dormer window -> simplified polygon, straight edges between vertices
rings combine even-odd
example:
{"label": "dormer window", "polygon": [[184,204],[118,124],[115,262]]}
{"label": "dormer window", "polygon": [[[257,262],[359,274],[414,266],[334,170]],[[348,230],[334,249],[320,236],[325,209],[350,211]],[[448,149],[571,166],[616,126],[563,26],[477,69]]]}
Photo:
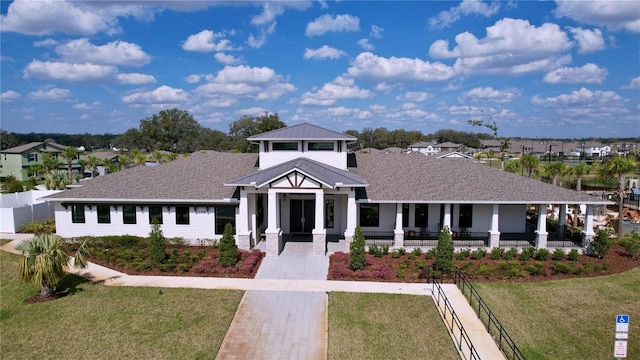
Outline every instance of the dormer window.
{"label": "dormer window", "polygon": [[334,149],[334,142],[309,142],[308,145],[308,150],[311,151],[333,151]]}
{"label": "dormer window", "polygon": [[272,145],[272,150],[277,151],[298,151],[298,142],[273,142]]}

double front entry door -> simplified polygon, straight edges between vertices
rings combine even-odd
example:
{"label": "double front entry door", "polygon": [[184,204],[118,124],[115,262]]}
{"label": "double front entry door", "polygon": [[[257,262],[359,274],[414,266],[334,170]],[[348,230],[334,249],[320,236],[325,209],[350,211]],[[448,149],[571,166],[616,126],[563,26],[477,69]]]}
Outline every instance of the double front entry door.
{"label": "double front entry door", "polygon": [[296,234],[310,234],[315,226],[315,199],[290,199],[290,219],[291,233]]}

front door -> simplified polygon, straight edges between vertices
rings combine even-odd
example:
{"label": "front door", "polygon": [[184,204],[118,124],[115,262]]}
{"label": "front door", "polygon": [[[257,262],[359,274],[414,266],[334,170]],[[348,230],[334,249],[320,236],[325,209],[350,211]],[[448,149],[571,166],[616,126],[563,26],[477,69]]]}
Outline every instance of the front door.
{"label": "front door", "polygon": [[292,199],[290,202],[290,215],[291,233],[304,234],[310,234],[315,225],[315,199]]}

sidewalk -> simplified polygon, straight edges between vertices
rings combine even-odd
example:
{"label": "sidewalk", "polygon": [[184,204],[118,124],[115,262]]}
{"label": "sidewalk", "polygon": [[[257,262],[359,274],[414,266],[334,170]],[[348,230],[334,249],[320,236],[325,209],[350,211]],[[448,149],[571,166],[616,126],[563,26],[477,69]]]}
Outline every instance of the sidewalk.
{"label": "sidewalk", "polygon": [[[255,279],[202,277],[129,275],[92,263],[85,269],[70,268],[72,273],[109,286],[124,286],[239,290],[246,291],[218,355],[218,359],[231,359],[258,358],[269,359],[289,357],[293,359],[310,358],[326,359],[327,305],[327,292],[383,293],[432,296],[432,285],[427,283],[403,283],[344,281],[325,280],[328,267],[328,257],[317,257],[310,260],[299,254],[295,256],[285,254],[277,258],[266,258]],[[504,359],[503,355],[457,287],[452,284],[442,284],[443,290],[482,359]],[[0,247],[2,251],[17,253],[14,248],[17,243],[32,236],[23,234],[0,234],[0,238],[15,240]],[[256,336],[247,337],[247,333],[256,335],[256,331],[265,334],[262,345],[256,346]],[[459,334],[449,333],[457,345]],[[319,349],[309,344],[326,344]],[[442,321],[450,321],[450,317],[445,316]],[[248,347],[250,341],[254,344]],[[256,324],[261,324],[259,329]]]}

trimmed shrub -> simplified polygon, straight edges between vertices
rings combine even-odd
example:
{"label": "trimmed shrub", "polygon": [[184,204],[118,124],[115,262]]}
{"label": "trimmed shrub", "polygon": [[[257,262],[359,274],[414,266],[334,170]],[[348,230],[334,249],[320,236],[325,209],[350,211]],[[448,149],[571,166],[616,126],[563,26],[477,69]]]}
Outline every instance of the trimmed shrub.
{"label": "trimmed shrub", "polygon": [[536,261],[532,264],[526,266],[525,269],[530,275],[535,276],[546,276],[546,271],[544,267],[544,263],[540,261]]}
{"label": "trimmed shrub", "polygon": [[566,255],[563,249],[559,248],[556,248],[553,253],[553,259],[557,261],[560,261],[564,259]]}
{"label": "trimmed shrub", "polygon": [[355,229],[354,234],[353,241],[350,245],[350,259],[349,266],[352,271],[359,270],[364,270],[366,265],[365,260],[365,239],[363,234],[359,225]]}
{"label": "trimmed shrub", "polygon": [[436,249],[436,257],[435,261],[433,265],[433,269],[443,273],[447,273],[451,272],[453,266],[454,244],[448,227],[444,227],[441,231],[439,235],[438,242]]}
{"label": "trimmed shrub", "polygon": [[601,229],[597,231],[596,235],[592,241],[588,243],[586,250],[589,255],[597,257],[601,259],[607,254],[612,244],[610,238],[610,232]]}
{"label": "trimmed shrub", "polygon": [[579,257],[579,253],[577,249],[571,249],[569,253],[568,254],[568,259],[573,262],[573,261],[577,261]]}
{"label": "trimmed shrub", "polygon": [[493,260],[499,260],[502,256],[504,253],[504,249],[500,248],[493,248],[491,252],[490,259]]}
{"label": "trimmed shrub", "polygon": [[540,248],[542,249],[538,249],[535,256],[538,261],[545,261],[549,258],[550,254],[550,252],[549,250],[545,248]]}
{"label": "trimmed shrub", "polygon": [[380,249],[377,245],[373,244],[374,245],[369,246],[368,253],[375,256],[379,251],[380,255],[382,254]]}
{"label": "trimmed shrub", "polygon": [[164,261],[166,257],[165,249],[166,249],[165,239],[162,232],[160,225],[155,217],[152,222],[151,229],[148,240],[148,252],[151,263],[155,266],[160,266]]}
{"label": "trimmed shrub", "polygon": [[532,259],[534,254],[535,254],[536,250],[534,247],[526,247],[528,248],[523,249],[520,255],[520,259],[521,261],[526,262]]}
{"label": "trimmed shrub", "polygon": [[40,233],[53,234],[56,229],[55,224],[55,220],[49,218],[41,222],[39,221],[32,221],[21,226],[22,231],[27,233],[42,234]]}
{"label": "trimmed shrub", "polygon": [[463,249],[456,253],[455,256],[457,260],[463,260],[467,258],[470,255],[471,251],[470,249]]}
{"label": "trimmed shrub", "polygon": [[384,255],[388,255],[389,253],[389,247],[388,245],[384,245],[383,247],[382,245],[382,254]]}
{"label": "trimmed shrub", "polygon": [[513,247],[512,247],[504,253],[504,259],[507,260],[512,260],[518,253],[518,252],[517,248]]}
{"label": "trimmed shrub", "polygon": [[472,259],[477,260],[484,258],[487,252],[486,250],[481,248],[482,249],[478,249],[471,254]]}
{"label": "trimmed shrub", "polygon": [[633,258],[631,259],[637,259],[640,255],[640,233],[634,229],[635,230],[622,241],[620,243],[625,249],[628,254]]}
{"label": "trimmed shrub", "polygon": [[219,260],[220,264],[224,267],[234,267],[238,261],[238,254],[237,247],[233,233],[233,228],[231,224],[227,223],[224,228],[223,235],[220,241],[220,251]]}
{"label": "trimmed shrub", "polygon": [[413,255],[415,256],[419,256],[423,253],[422,252],[421,248],[417,247],[415,248],[411,251],[412,256]]}
{"label": "trimmed shrub", "polygon": [[425,259],[431,260],[429,259],[434,259],[436,255],[436,248],[432,248],[425,252]]}

